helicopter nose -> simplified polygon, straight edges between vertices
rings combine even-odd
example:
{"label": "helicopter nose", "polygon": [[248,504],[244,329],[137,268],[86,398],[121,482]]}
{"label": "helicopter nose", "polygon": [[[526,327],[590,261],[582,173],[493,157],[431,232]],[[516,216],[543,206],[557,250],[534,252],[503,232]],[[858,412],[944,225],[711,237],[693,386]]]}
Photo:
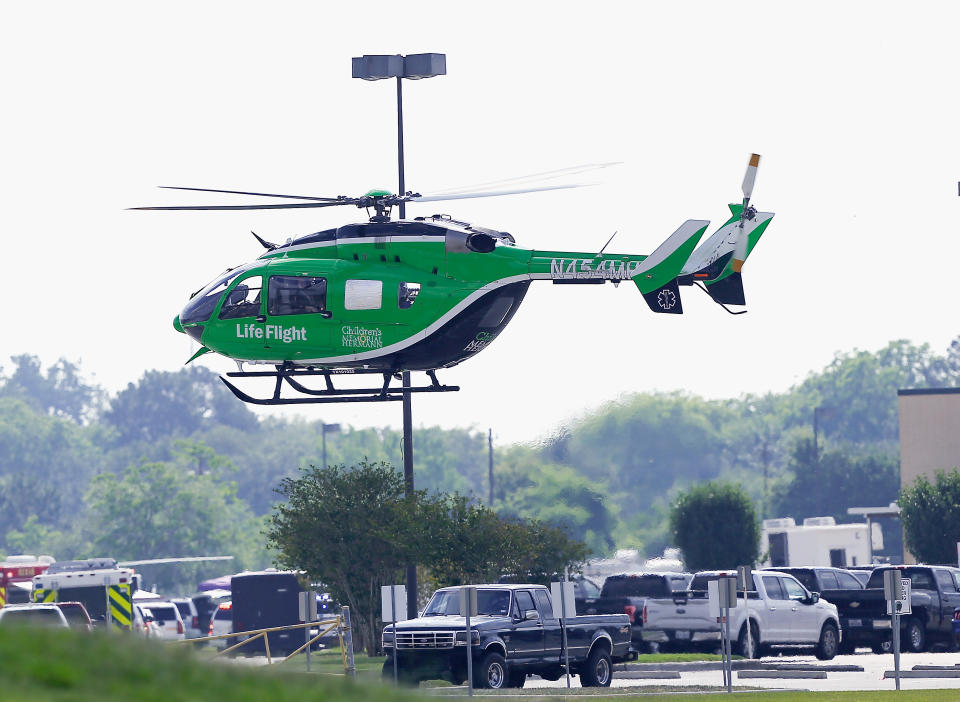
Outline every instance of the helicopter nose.
{"label": "helicopter nose", "polygon": [[179,315],[176,315],[173,321],[173,327],[177,332],[184,333],[184,329],[181,325]]}

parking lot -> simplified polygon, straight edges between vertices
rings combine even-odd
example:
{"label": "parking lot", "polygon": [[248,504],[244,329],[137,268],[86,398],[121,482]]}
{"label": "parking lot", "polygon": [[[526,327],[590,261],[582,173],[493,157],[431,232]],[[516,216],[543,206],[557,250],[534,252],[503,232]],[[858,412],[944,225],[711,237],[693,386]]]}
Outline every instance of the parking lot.
{"label": "parking lot", "polygon": [[[780,656],[763,658],[760,662],[766,667],[771,664],[800,665],[804,668],[817,668],[827,673],[824,679],[773,677],[767,678],[741,677],[741,670],[733,670],[733,687],[827,691],[876,690],[895,690],[895,682],[892,677],[885,679],[883,674],[894,669],[894,656],[890,654],[876,654],[864,652],[850,655],[841,655],[828,662],[818,661],[814,656]],[[625,677],[629,672],[617,667],[611,687],[675,686],[706,687],[723,687],[723,679],[719,664],[713,670],[696,670],[696,664],[647,664],[642,667],[647,671],[654,672],[656,668],[679,672],[680,678],[639,679]],[[955,678],[943,677],[901,678],[901,689],[929,689],[960,688],[960,653],[941,652],[933,653],[901,654],[901,671],[910,671],[916,666],[957,667]],[[552,682],[532,677],[526,683],[527,688],[557,688],[566,686],[565,678]],[[851,665],[862,667],[863,671],[833,672],[832,668]],[[571,677],[571,687],[579,687],[578,678]]]}

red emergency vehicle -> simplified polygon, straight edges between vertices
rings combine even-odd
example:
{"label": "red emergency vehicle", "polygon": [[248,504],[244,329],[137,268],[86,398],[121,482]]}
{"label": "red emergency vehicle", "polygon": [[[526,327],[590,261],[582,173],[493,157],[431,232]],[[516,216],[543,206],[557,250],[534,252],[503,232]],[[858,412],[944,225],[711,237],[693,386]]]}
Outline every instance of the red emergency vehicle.
{"label": "red emergency vehicle", "polygon": [[32,578],[45,572],[55,560],[50,556],[14,555],[8,557],[0,566],[0,607],[10,604],[30,603],[32,586]]}

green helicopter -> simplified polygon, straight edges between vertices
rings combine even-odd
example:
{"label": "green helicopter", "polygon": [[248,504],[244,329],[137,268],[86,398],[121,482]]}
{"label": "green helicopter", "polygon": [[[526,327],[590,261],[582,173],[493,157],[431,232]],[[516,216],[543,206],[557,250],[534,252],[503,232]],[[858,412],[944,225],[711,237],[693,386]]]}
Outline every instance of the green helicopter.
{"label": "green helicopter", "polygon": [[[174,320],[174,327],[202,345],[190,361],[211,350],[238,362],[241,369],[228,377],[271,377],[277,382],[272,397],[254,398],[223,378],[233,393],[246,402],[270,405],[343,401],[363,402],[400,399],[401,390],[389,385],[403,371],[426,371],[432,382],[411,392],[457,390],[437,382],[436,369],[453,367],[488,347],[513,318],[532,281],[585,285],[633,281],[653,313],[682,314],[679,286],[698,285],[722,306],[745,304],[741,268],[774,215],[756,210],[750,202],[760,156],[753,154],[743,182],[743,203],[730,205],[731,217],[698,248],[709,221],[687,220],[650,255],[598,253],[522,249],[509,233],[481,227],[440,215],[391,221],[391,209],[399,204],[503,195],[576,186],[554,186],[507,191],[426,196],[410,192],[402,195],[376,190],[359,197],[330,198],[183,187],[173,189],[296,200],[272,204],[150,207],[132,208],[146,210],[228,210],[313,208],[350,205],[374,211],[368,222],[344,225],[274,244],[254,235],[267,251],[254,261],[228,270],[194,294]],[[333,375],[381,373],[384,383],[376,388],[344,389],[333,386]],[[304,377],[321,376],[326,383],[319,389],[303,384]],[[242,364],[274,366],[270,371],[245,371]],[[295,393],[292,397],[280,394],[284,383]]]}

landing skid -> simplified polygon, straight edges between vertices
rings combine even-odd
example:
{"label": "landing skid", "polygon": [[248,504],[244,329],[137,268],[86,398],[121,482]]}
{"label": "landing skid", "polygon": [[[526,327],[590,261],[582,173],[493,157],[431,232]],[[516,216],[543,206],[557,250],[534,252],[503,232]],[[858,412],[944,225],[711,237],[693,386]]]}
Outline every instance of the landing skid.
{"label": "landing skid", "polygon": [[[359,402],[385,402],[402,400],[404,392],[451,392],[460,390],[459,386],[440,385],[434,370],[425,371],[431,381],[429,385],[406,388],[390,386],[393,378],[400,379],[400,373],[368,369],[348,369],[332,370],[283,364],[276,366],[276,371],[242,371],[225,373],[228,378],[274,378],[276,382],[272,398],[256,398],[242,391],[224,377],[219,377],[237,398],[250,404],[267,405],[314,404]],[[336,388],[332,380],[332,376],[357,375],[376,374],[382,376],[383,382],[380,387],[366,388]],[[326,383],[324,389],[315,389],[303,385],[300,380],[306,377],[322,377]],[[301,396],[289,397],[280,397],[284,383]]]}

